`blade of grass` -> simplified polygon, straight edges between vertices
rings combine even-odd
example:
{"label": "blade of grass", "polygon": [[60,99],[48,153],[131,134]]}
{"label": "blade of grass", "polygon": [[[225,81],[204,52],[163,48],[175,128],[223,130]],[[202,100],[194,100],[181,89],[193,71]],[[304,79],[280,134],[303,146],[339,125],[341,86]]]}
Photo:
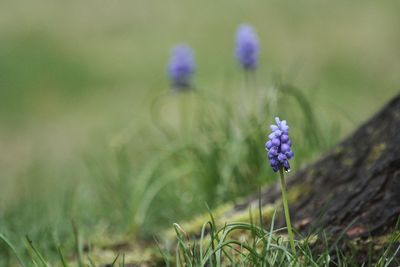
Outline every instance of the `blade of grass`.
{"label": "blade of grass", "polygon": [[117,254],[117,255],[111,264],[111,267],[113,267],[118,259],[120,255],[121,254]]}
{"label": "blade of grass", "polygon": [[68,267],[68,265],[65,259],[60,246],[58,246],[57,249],[61,262],[63,266],[64,267]]}
{"label": "blade of grass", "polygon": [[49,265],[45,260],[41,254],[36,248],[33,244],[32,240],[30,239],[28,235],[26,235],[26,239],[28,243],[36,255],[39,259],[42,264],[47,267],[49,267]]}
{"label": "blade of grass", "polygon": [[82,258],[82,252],[80,240],[79,233],[76,225],[74,221],[71,221],[72,226],[73,230],[73,234],[75,239],[75,249],[77,254],[78,260],[78,266],[80,267],[84,267],[84,266]]}
{"label": "blade of grass", "polygon": [[6,245],[13,253],[17,259],[19,263],[22,267],[24,267],[26,266],[19,254],[17,252],[15,248],[12,244],[4,235],[0,233],[0,240],[2,240]]}

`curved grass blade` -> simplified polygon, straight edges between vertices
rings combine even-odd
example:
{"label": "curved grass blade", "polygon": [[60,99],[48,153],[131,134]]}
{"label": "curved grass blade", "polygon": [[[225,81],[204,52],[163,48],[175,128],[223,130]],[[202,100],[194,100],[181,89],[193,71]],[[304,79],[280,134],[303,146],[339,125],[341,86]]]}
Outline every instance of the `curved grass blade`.
{"label": "curved grass blade", "polygon": [[65,259],[60,246],[58,246],[57,249],[61,262],[63,267],[68,267],[68,264]]}
{"label": "curved grass blade", "polygon": [[28,237],[30,236],[26,235],[26,239],[28,243],[36,255],[39,259],[42,264],[47,267],[49,267],[49,265],[45,260],[41,254],[36,248],[33,244],[33,241]]}
{"label": "curved grass blade", "polygon": [[4,235],[0,233],[0,241],[1,239],[12,252],[13,252],[17,259],[19,263],[22,267],[24,267],[26,266],[22,259],[17,252],[15,248],[12,244]]}

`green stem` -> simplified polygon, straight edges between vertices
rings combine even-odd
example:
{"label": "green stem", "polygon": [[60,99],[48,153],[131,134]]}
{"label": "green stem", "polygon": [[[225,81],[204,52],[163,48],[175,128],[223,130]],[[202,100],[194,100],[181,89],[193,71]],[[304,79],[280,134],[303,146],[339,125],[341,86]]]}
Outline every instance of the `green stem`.
{"label": "green stem", "polygon": [[179,102],[180,100],[180,123],[182,139],[187,137],[188,125],[188,103],[189,97],[187,94],[191,92],[182,92],[179,97],[180,97]]}
{"label": "green stem", "polygon": [[244,70],[245,80],[245,88],[244,95],[245,93],[243,100],[246,100],[246,107],[250,107],[249,108],[245,110],[247,111],[252,115],[257,109],[257,104],[256,106],[257,101],[256,97],[255,78],[254,74],[255,74],[253,70],[246,70],[245,72]]}
{"label": "green stem", "polygon": [[288,205],[287,193],[285,180],[283,170],[283,168],[280,168],[279,173],[280,171],[280,179],[282,196],[282,200],[284,208],[285,218],[287,226],[290,243],[292,251],[295,255],[296,252],[295,249],[293,233],[292,231],[290,215]]}

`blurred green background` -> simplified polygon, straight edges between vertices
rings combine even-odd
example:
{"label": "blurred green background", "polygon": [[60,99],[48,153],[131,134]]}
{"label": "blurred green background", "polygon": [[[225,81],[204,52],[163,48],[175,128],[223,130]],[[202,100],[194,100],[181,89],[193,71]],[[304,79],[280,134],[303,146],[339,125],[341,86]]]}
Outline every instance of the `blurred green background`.
{"label": "blurred green background", "polygon": [[[166,1],[51,1],[1,0],[0,7],[0,230],[17,242],[27,233],[42,241],[39,245],[52,249],[52,242],[69,242],[70,220],[74,219],[83,230],[96,227],[98,233],[113,232],[117,225],[136,236],[151,236],[155,229],[204,210],[204,200],[216,204],[236,197],[219,190],[209,193],[215,185],[213,179],[199,192],[199,199],[192,200],[197,183],[180,184],[164,191],[165,184],[159,182],[167,169],[170,177],[180,176],[185,163],[191,169],[195,160],[171,159],[159,168],[165,154],[180,141],[165,138],[150,120],[151,106],[156,97],[170,90],[166,75],[166,64],[173,44],[184,42],[194,47],[197,65],[196,83],[199,90],[226,100],[235,107],[247,89],[243,84],[243,74],[233,58],[234,35],[238,24],[245,22],[252,24],[259,35],[261,46],[261,58],[255,86],[259,92],[270,93],[277,81],[293,84],[306,95],[322,128],[321,133],[327,141],[324,146],[315,147],[302,158],[297,158],[297,166],[304,165],[349,133],[399,91],[400,48],[400,1],[242,1],[237,0],[201,1],[170,0]],[[169,98],[165,115],[172,126],[180,119]],[[225,153],[218,160],[225,159],[236,142],[234,138],[223,142],[229,146],[218,148]],[[191,132],[192,144],[202,147],[202,138]],[[267,114],[262,128],[266,132],[274,114]],[[297,113],[292,104],[283,108],[283,114]],[[228,168],[217,165],[215,173],[224,174]],[[158,205],[173,206],[184,198],[184,208]],[[337,136],[329,136],[332,126],[337,130]],[[262,142],[255,145],[260,147],[260,155],[264,154]],[[146,198],[149,187],[155,196]],[[212,173],[210,162],[205,173]],[[302,123],[295,123],[292,128],[300,127]],[[242,196],[251,189],[237,193]],[[250,168],[252,174],[260,172]],[[210,154],[200,152],[207,158]]]}

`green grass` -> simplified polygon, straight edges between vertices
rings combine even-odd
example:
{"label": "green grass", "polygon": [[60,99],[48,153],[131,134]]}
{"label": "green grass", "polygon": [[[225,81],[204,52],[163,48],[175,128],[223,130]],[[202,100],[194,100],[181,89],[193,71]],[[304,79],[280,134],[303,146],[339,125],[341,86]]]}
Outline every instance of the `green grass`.
{"label": "green grass", "polygon": [[[400,43],[397,27],[399,22],[397,1],[368,2],[318,2],[294,3],[290,1],[190,1],[176,0],[171,3],[155,1],[111,3],[71,1],[65,3],[43,0],[38,3],[8,0],[0,2],[0,147],[4,152],[0,157],[0,233],[4,233],[24,260],[28,259],[26,233],[50,263],[59,259],[60,243],[66,259],[73,255],[74,241],[71,225],[73,220],[87,243],[102,243],[121,235],[141,240],[149,240],[162,229],[204,211],[204,200],[215,208],[219,203],[232,202],[275,178],[266,163],[263,147],[267,126],[277,113],[292,123],[296,157],[293,169],[299,168],[325,151],[375,111],[398,90],[399,60],[395,57]],[[168,82],[165,77],[165,66],[171,45],[183,41],[194,47],[198,66],[196,81],[198,91],[192,95],[177,96],[168,94]],[[257,28],[262,46],[261,61],[255,84],[247,86],[232,57],[233,33],[240,22],[249,22]],[[189,117],[190,131],[181,133],[179,104],[182,100],[192,102],[184,108]],[[0,247],[0,266],[15,260],[3,243]],[[251,102],[259,100],[256,107]]]}
{"label": "green grass", "polygon": [[[286,228],[274,229],[275,212],[273,213],[269,229],[263,228],[262,211],[260,205],[259,212],[260,221],[254,222],[250,209],[249,223],[239,222],[224,223],[223,227],[218,227],[213,216],[210,211],[210,220],[205,222],[199,232],[195,235],[189,234],[176,222],[173,226],[177,235],[176,247],[169,250],[159,246],[159,255],[156,266],[187,266],[191,267],[200,266],[327,266],[359,266],[358,255],[356,251],[344,251],[336,247],[342,235],[336,238],[334,242],[328,242],[325,232],[313,232],[306,236],[297,235],[299,240],[295,240],[295,252],[289,245],[289,241],[284,233]],[[381,267],[397,266],[400,262],[398,256],[400,252],[400,234],[399,229],[395,229],[393,234],[389,236],[385,245],[377,251],[369,250],[367,257],[369,259],[362,265]],[[49,266],[48,262],[30,239],[26,235],[28,258],[25,262],[13,245],[4,235],[0,234],[0,239],[12,254],[20,266]],[[74,228],[76,255],[74,262],[68,263],[63,254],[62,249],[58,246],[59,257],[56,265],[66,267],[73,263],[79,266],[97,266],[96,262],[91,259],[90,255],[86,255],[87,260],[83,259],[82,247],[77,229]],[[110,263],[110,266],[125,266],[125,252],[121,255],[117,254]],[[164,259],[164,263],[160,263],[160,257]]]}
{"label": "green grass", "polygon": [[[299,236],[295,243],[295,252],[289,245],[289,241],[284,233],[286,229],[274,229],[274,222],[275,212],[272,218],[269,230],[259,226],[265,224],[261,221],[254,223],[250,214],[250,223],[227,223],[222,227],[218,228],[212,215],[209,221],[205,222],[199,233],[199,237],[191,236],[184,231],[178,224],[174,224],[177,237],[176,254],[169,256],[164,252],[164,259],[167,266],[203,266],[359,266],[360,262],[356,262],[358,255],[348,251],[342,251],[335,246],[341,237],[336,238],[335,243],[329,243],[324,233],[311,233],[307,236]],[[368,266],[395,266],[399,264],[398,254],[400,250],[398,242],[400,238],[399,232],[394,232],[386,246],[380,252],[370,251],[369,261],[363,263]],[[374,256],[375,262],[370,261]]]}
{"label": "green grass", "polygon": [[[35,222],[28,232],[33,240],[45,240],[36,244],[38,249],[47,253],[52,261],[58,257],[58,248],[62,243],[70,254],[72,244],[71,221],[80,228],[89,244],[93,239],[101,241],[96,235],[101,232],[89,230],[94,227],[102,227],[106,235],[125,233],[138,238],[149,239],[176,221],[186,219],[191,216],[205,211],[204,202],[208,203],[213,207],[229,201],[233,201],[254,191],[263,184],[274,181],[274,176],[267,163],[263,146],[268,126],[263,123],[273,119],[273,107],[292,106],[301,111],[293,114],[282,112],[291,123],[301,127],[293,127],[293,142],[300,145],[295,157],[305,160],[313,158],[317,153],[330,147],[338,137],[327,140],[325,133],[320,128],[311,105],[300,89],[290,85],[275,83],[276,99],[272,100],[266,97],[265,92],[256,86],[248,88],[248,94],[242,99],[239,107],[233,102],[201,89],[181,95],[167,95],[159,97],[153,112],[153,122],[156,131],[153,144],[147,146],[148,160],[136,162],[137,140],[129,134],[121,134],[113,141],[110,150],[103,151],[95,150],[83,153],[81,159],[85,164],[87,172],[79,185],[66,178],[61,185],[59,181],[45,179],[50,168],[44,166],[45,162],[38,161],[29,169],[28,174],[31,179],[20,178],[23,182],[18,189],[19,198],[10,203],[4,214],[5,220],[0,222],[4,233],[12,237],[13,243],[20,244],[19,236],[25,231],[28,222]],[[179,106],[178,102],[191,103],[183,106],[182,114],[187,114],[176,121],[163,117],[162,107],[166,106],[172,108]],[[300,162],[296,160],[292,163],[295,169],[299,168]],[[9,253],[3,253],[3,259],[10,259]],[[29,254],[23,253],[21,257],[30,258]],[[189,128],[181,128],[189,122]],[[326,128],[325,132],[332,132],[331,128]],[[22,251],[24,247],[18,246],[18,251]],[[77,170],[70,170],[69,176]],[[253,103],[254,96],[258,101]],[[307,137],[312,135],[312,141]]]}
{"label": "green grass", "polygon": [[[88,171],[85,177],[78,185],[67,179],[62,183],[41,178],[49,168],[43,166],[44,162],[38,162],[28,170],[30,179],[20,178],[25,182],[18,187],[20,197],[12,203],[3,215],[8,220],[0,221],[3,231],[18,248],[13,248],[22,260],[29,261],[33,256],[44,262],[38,251],[44,251],[50,262],[57,261],[61,243],[66,254],[81,258],[83,236],[88,247],[112,246],[121,233],[136,239],[150,240],[176,221],[181,221],[204,211],[204,201],[214,207],[227,202],[232,202],[255,191],[263,184],[275,181],[275,176],[268,164],[263,146],[268,128],[264,122],[273,120],[274,109],[278,108],[290,123],[292,140],[295,145],[296,157],[292,164],[293,169],[299,169],[301,163],[310,160],[333,145],[339,137],[332,135],[336,128],[324,126],[316,117],[313,107],[301,90],[291,85],[275,82],[276,98],[268,98],[265,91],[249,85],[247,93],[240,101],[240,106],[210,92],[200,90],[179,95],[167,95],[159,97],[153,112],[153,122],[156,132],[155,142],[147,147],[148,161],[135,163],[137,137],[121,134],[113,142],[110,150],[104,151],[95,150],[83,153],[81,157]],[[191,103],[182,107],[181,114],[187,114],[176,121],[163,117],[162,106],[178,107],[178,102]],[[32,254],[22,246],[20,237],[28,222],[34,222],[29,231],[28,245],[32,247],[34,239],[35,248]],[[12,263],[13,256],[5,249],[2,259]],[[299,111],[292,114],[281,107],[289,106]],[[74,242],[78,249],[73,251]],[[189,127],[181,128],[189,122]]]}

